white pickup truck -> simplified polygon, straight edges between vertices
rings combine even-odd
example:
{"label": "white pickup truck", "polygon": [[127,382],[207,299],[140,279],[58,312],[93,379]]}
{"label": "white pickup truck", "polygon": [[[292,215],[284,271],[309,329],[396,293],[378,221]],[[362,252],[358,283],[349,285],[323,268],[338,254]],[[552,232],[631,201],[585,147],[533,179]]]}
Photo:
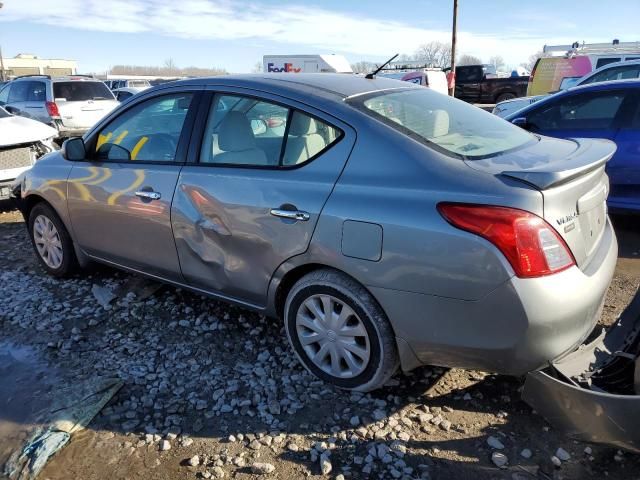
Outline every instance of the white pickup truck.
{"label": "white pickup truck", "polygon": [[19,175],[30,168],[38,158],[54,150],[53,140],[58,134],[57,130],[38,121],[8,113],[4,108],[0,107],[0,200],[4,200],[9,198],[11,182]]}

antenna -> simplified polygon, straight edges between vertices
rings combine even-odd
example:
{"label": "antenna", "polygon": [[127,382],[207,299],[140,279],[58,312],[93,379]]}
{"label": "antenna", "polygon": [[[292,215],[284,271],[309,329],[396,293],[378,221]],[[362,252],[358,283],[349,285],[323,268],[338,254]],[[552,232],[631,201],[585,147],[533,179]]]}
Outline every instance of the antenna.
{"label": "antenna", "polygon": [[374,79],[376,74],[380,72],[383,68],[395,59],[399,54],[397,53],[392,57],[384,63],[373,72],[370,73],[365,76],[366,79]]}

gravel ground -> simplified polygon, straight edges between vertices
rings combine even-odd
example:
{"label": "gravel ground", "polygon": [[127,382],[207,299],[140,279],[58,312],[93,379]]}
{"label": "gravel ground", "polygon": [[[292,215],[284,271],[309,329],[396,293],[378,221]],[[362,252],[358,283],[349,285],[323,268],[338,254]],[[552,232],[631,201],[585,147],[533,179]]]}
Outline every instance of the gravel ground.
{"label": "gravel ground", "polygon": [[[55,369],[59,384],[104,376],[121,378],[125,385],[87,429],[75,436],[67,447],[50,461],[40,478],[118,479],[265,478],[338,478],[527,479],[640,478],[640,457],[608,447],[578,443],[561,435],[518,398],[522,380],[472,371],[421,368],[405,376],[397,375],[386,388],[369,395],[352,394],[329,387],[303,370],[289,349],[280,322],[171,287],[157,285],[105,267],[95,267],[74,279],[59,281],[47,276],[35,260],[21,217],[15,212],[0,213],[0,277],[3,293],[0,314],[1,341],[31,348]],[[634,241],[624,244],[623,259],[607,298],[602,324],[612,323],[639,288],[640,264],[636,260],[637,231],[629,232]],[[119,295],[106,309],[99,305],[92,293],[94,286],[110,288]]]}

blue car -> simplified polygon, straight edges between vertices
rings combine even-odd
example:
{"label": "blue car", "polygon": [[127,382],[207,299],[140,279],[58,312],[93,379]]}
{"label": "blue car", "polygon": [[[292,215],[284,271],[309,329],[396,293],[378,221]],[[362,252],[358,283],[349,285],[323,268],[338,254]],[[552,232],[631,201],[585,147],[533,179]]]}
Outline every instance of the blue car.
{"label": "blue car", "polygon": [[610,180],[609,209],[615,212],[640,212],[640,81],[635,79],[590,84],[560,92],[511,114],[505,119],[536,134],[560,138],[604,138],[614,141],[617,146],[617,151],[607,165],[606,170]]}

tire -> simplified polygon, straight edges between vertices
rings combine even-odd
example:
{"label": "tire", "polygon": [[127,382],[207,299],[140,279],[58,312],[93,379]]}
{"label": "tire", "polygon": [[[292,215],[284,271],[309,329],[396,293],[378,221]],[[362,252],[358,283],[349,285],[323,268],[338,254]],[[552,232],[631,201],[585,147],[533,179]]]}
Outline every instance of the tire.
{"label": "tire", "polygon": [[508,93],[503,93],[498,96],[495,101],[496,105],[497,104],[504,101],[514,99],[516,98],[516,95],[513,93],[506,92]]}
{"label": "tire", "polygon": [[[393,331],[387,317],[375,300],[364,287],[349,277],[335,270],[321,269],[305,275],[293,286],[288,294],[284,311],[284,322],[288,339],[295,353],[306,369],[319,378],[340,388],[365,392],[381,388],[398,369],[399,359]],[[324,321],[324,315],[327,310],[332,312],[331,320],[337,323],[329,325]],[[314,362],[313,355],[319,356]],[[342,327],[338,324],[342,319]]]}
{"label": "tire", "polygon": [[34,206],[29,215],[28,229],[32,244],[37,257],[41,264],[49,274],[58,277],[68,276],[76,270],[78,264],[71,237],[60,218],[50,206],[44,203],[39,203]]}

